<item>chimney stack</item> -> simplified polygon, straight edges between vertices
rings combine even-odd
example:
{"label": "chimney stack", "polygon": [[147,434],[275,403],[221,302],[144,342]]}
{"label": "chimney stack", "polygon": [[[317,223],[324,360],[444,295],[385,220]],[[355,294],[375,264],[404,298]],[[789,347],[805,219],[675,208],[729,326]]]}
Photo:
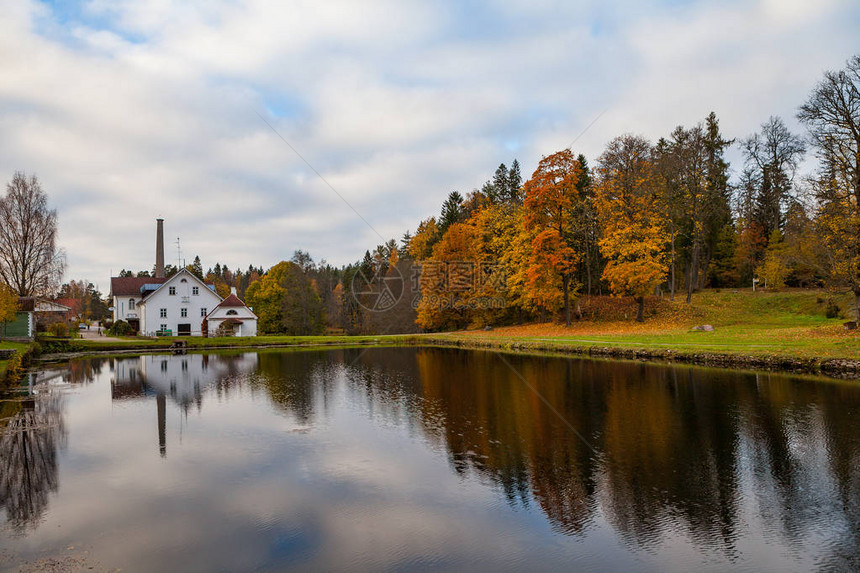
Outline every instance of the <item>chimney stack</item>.
{"label": "chimney stack", "polygon": [[163,222],[163,219],[159,218],[158,217],[157,222],[156,253],[155,274],[155,278],[165,278],[164,253]]}

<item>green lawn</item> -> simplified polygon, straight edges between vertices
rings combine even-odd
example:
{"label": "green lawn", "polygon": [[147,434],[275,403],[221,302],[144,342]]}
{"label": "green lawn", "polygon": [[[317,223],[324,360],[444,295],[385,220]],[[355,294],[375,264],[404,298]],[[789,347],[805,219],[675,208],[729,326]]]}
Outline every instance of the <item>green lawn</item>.
{"label": "green lawn", "polygon": [[[623,319],[627,308],[615,309],[614,320],[582,320],[568,328],[558,324],[532,324],[498,328],[491,331],[464,331],[421,335],[316,336],[262,336],[246,338],[202,338],[192,337],[149,339],[129,337],[118,341],[84,340],[41,341],[45,352],[90,352],[169,348],[174,340],[184,340],[190,348],[233,348],[332,345],[403,344],[455,344],[504,348],[514,346],[537,349],[581,352],[596,348],[610,348],[624,350],[651,351],[658,355],[668,352],[690,354],[702,353],[759,357],[780,357],[804,359],[841,359],[860,360],[860,333],[843,329],[842,323],[853,316],[853,297],[849,294],[833,294],[825,291],[795,290],[774,293],[724,290],[696,293],[690,306],[680,294],[675,301],[651,300],[651,312],[644,324]],[[840,306],[840,318],[826,318],[825,313],[830,298]],[[694,325],[711,324],[716,328],[713,332],[691,331]],[[626,303],[604,299],[601,304],[622,305]]]}
{"label": "green lawn", "polygon": [[[774,355],[804,358],[839,358],[860,359],[860,334],[856,331],[846,331],[842,325],[851,315],[853,297],[845,294],[833,295],[824,291],[790,290],[776,293],[741,291],[707,291],[695,294],[689,307],[680,296],[668,306],[669,310],[640,325],[633,323],[589,321],[574,324],[569,328],[556,325],[531,325],[502,328],[489,332],[453,333],[442,336],[457,338],[468,337],[485,341],[496,340],[501,343],[538,341],[560,347],[569,346],[585,347],[608,346],[637,349],[672,350],[690,352],[715,352],[731,354]],[[842,318],[826,318],[825,313],[828,300],[831,296],[843,312]],[[716,328],[713,332],[692,331],[694,325],[710,324]],[[666,320],[666,314],[677,317]]]}

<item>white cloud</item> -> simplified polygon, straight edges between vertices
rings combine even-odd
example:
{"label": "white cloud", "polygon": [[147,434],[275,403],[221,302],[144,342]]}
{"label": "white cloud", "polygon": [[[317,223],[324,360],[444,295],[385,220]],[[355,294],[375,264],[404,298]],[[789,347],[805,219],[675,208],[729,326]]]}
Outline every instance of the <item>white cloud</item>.
{"label": "white cloud", "polygon": [[610,138],[628,131],[656,138],[680,124],[693,124],[714,109],[727,136],[747,136],[772,113],[791,118],[825,68],[839,68],[855,49],[859,9],[847,2],[781,2],[604,6],[598,3],[518,2],[503,5],[446,3],[416,4],[385,0],[369,3],[321,2],[275,5],[255,0],[245,2],[91,1],[77,11],[18,0],[5,7],[0,32],[0,170],[8,180],[16,169],[38,174],[60,214],[62,243],[69,253],[69,276],[106,284],[110,269],[152,267],[153,218],[165,216],[169,236],[181,235],[188,259],[199,253],[204,263],[271,265],[301,248],[337,264],[352,261],[381,241],[258,117],[259,112],[385,237],[397,237],[437,210],[449,190],[470,191],[491,176],[497,164],[518,157],[527,177],[541,156],[565,147],[604,109],[609,110],[573,147],[594,160]]}

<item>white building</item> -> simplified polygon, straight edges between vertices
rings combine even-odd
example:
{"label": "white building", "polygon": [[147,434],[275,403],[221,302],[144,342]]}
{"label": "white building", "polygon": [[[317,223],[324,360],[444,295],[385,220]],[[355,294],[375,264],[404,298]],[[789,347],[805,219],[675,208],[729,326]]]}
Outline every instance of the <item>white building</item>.
{"label": "white building", "polygon": [[146,277],[112,277],[110,296],[112,303],[112,317],[114,322],[121,320],[128,322],[135,332],[140,330],[140,314],[139,303],[167,280],[166,278]]}
{"label": "white building", "polygon": [[112,300],[113,321],[123,320],[129,323],[134,331],[147,336],[161,334],[185,336],[192,335],[214,335],[220,325],[228,326],[233,336],[257,336],[257,316],[235,295],[235,290],[224,300],[215,292],[214,285],[208,285],[184,267],[171,277],[165,277],[163,238],[163,218],[157,220],[155,277],[112,277],[110,296]]}
{"label": "white building", "polygon": [[134,303],[139,317],[139,333],[146,335],[154,335],[158,333],[169,333],[173,335],[203,335],[203,323],[207,316],[222,300],[218,294],[188,270],[184,268],[160,284],[144,285],[141,290],[141,300]]}
{"label": "white building", "polygon": [[231,294],[217,305],[206,317],[208,325],[209,336],[215,336],[220,328],[234,336],[257,336],[257,323],[258,317],[237,296],[234,287]]}

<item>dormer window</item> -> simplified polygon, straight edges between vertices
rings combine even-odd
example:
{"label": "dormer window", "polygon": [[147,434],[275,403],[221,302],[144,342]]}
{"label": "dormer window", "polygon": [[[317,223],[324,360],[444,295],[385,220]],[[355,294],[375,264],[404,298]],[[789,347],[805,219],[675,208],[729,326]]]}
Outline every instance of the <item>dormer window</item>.
{"label": "dormer window", "polygon": [[172,286],[170,286],[169,289],[169,295],[176,295],[176,287]]}
{"label": "dormer window", "polygon": [[133,299],[129,299],[129,310],[135,310],[135,299],[131,298]]}
{"label": "dormer window", "polygon": [[230,316],[233,315],[238,315],[238,312],[235,310],[231,310],[233,309],[226,311],[226,315]]}

